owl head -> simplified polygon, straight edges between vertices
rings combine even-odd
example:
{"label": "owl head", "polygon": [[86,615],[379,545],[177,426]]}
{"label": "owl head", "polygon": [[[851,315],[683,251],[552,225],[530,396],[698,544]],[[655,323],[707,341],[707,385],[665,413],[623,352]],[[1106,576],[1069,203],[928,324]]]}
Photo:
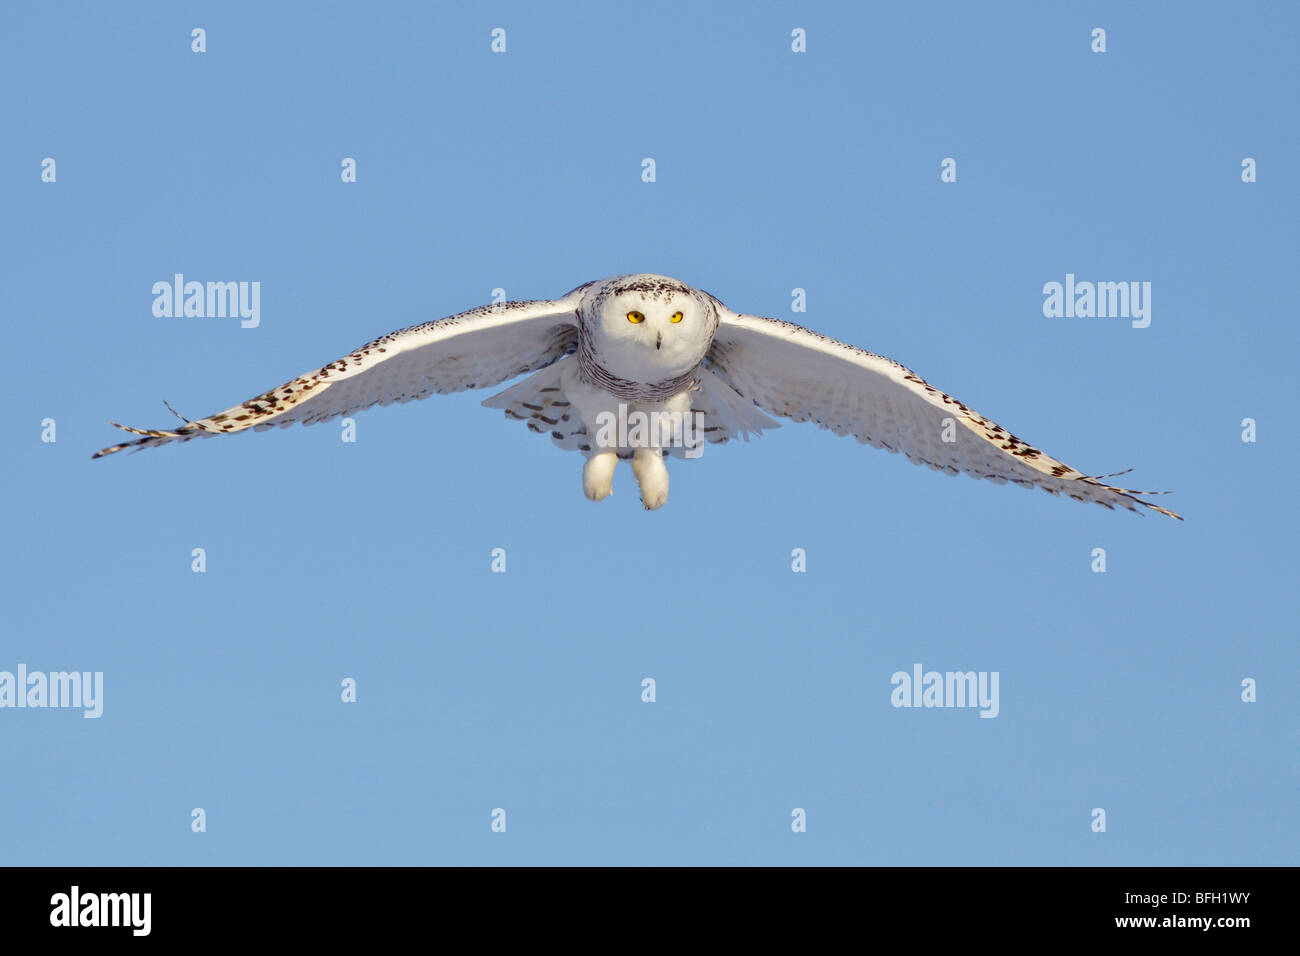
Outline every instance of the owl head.
{"label": "owl head", "polygon": [[593,315],[587,324],[592,356],[609,372],[621,378],[639,382],[655,382],[686,373],[699,364],[710,345],[718,324],[717,313],[709,296],[675,279],[655,274],[639,274],[619,277],[609,281],[596,297]]}

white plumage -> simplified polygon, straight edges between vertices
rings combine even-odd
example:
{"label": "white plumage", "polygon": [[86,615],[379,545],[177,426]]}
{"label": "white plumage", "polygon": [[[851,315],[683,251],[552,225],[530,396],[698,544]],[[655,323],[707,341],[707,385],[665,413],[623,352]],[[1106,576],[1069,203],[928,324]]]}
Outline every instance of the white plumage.
{"label": "white plumage", "polygon": [[[521,421],[565,449],[584,452],[583,490],[594,500],[607,496],[617,460],[631,459],[646,508],[661,507],[669,491],[664,456],[691,457],[690,424],[704,441],[720,443],[778,427],[769,415],[809,422],[943,471],[1039,488],[1081,500],[1137,511],[1140,504],[1175,518],[1179,516],[1137,496],[1151,494],[1107,485],[1032,447],[895,362],[787,322],[732,312],[713,296],[663,275],[637,274],[588,283],[557,300],[503,303],[384,335],[344,357],[223,412],[168,430],[121,429],[143,437],[99,451],[94,457],[176,441],[296,423],[312,424],[366,408],[467,389],[490,387],[528,373],[533,374],[482,403]],[[638,416],[652,424],[641,431],[608,427]],[[688,420],[686,433],[667,424]]]}

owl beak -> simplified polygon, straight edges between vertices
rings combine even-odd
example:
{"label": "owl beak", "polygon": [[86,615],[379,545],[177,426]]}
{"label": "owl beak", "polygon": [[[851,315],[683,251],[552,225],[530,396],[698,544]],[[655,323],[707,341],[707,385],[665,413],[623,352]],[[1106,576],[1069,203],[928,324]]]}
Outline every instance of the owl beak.
{"label": "owl beak", "polygon": [[662,340],[662,332],[657,333],[656,346],[657,351],[661,348]]}

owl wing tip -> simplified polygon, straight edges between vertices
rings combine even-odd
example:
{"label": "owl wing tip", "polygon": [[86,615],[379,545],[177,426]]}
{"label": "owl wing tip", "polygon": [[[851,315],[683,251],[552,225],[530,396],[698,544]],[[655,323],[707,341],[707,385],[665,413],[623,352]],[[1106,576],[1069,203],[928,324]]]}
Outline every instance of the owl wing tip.
{"label": "owl wing tip", "polygon": [[1158,512],[1183,522],[1185,521],[1183,516],[1173,511],[1154,504],[1149,502],[1141,502],[1148,507]]}

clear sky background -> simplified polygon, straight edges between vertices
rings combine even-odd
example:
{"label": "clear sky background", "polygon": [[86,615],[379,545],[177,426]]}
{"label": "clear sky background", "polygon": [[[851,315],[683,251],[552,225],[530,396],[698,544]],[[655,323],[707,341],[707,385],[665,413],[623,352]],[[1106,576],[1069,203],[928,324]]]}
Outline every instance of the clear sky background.
{"label": "clear sky background", "polygon": [[[0,709],[0,863],[38,864],[1296,864],[1298,853],[1295,375],[1299,12],[1294,4],[538,4],[6,4],[0,11],[0,252],[7,292],[0,669],[103,671],[104,712]],[[805,424],[673,463],[669,505],[646,514],[625,465],[604,504],[582,497],[581,461],[464,394],[360,413],[349,445],[337,421],[92,461],[91,452],[120,439],[108,419],[152,428],[222,410],[391,330],[508,297],[553,298],[588,280],[638,270],[667,273],[711,291],[734,309],[789,319],[898,360],[1030,442],[1092,474],[1132,467],[1131,486],[1168,489],[1184,524],[931,472]],[[891,674],[913,668],[999,672],[1001,713],[891,707]],[[1066,277],[1152,283],[1152,321],[1044,318],[1042,287]],[[261,321],[154,317],[152,286],[179,271],[194,280],[261,282]],[[342,158],[356,158],[358,182],[341,183]],[[491,573],[491,549],[506,548],[507,573]],[[1090,52],[1093,27],[1107,30],[1107,53]],[[192,28],[206,28],[207,53],[191,52]],[[791,314],[792,289],[806,289],[807,313]],[[939,181],[944,157],[957,160],[957,182]],[[506,53],[490,52],[492,28],[506,29]],[[1258,182],[1242,183],[1242,158],[1256,159]],[[791,52],[792,29],[806,29],[807,53]],[[792,549],[807,549],[807,573],[792,572]]]}

